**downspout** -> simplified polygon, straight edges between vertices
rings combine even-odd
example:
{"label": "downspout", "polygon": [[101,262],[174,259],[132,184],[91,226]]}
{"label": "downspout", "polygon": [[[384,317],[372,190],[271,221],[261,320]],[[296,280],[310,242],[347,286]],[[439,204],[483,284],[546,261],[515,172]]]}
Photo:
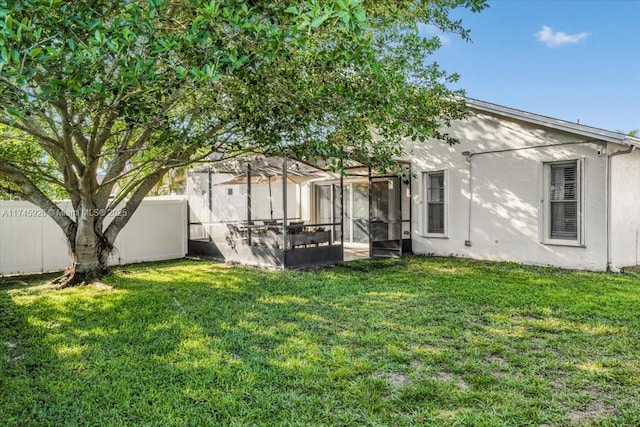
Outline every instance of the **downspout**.
{"label": "downspout", "polygon": [[247,245],[251,247],[251,234],[252,214],[252,196],[251,179],[252,173],[251,164],[247,162]]}
{"label": "downspout", "polygon": [[[285,253],[283,263],[283,268],[286,268],[286,254],[288,247],[287,242],[287,238],[288,233],[287,226],[289,225],[287,208],[288,202],[288,174],[287,170],[288,162],[287,158],[285,158],[282,165],[283,191],[282,197],[283,221],[282,233],[283,241],[283,249]],[[291,249],[294,247],[292,245]]]}
{"label": "downspout", "polygon": [[203,227],[208,237],[209,242],[213,242],[212,233],[212,213],[213,205],[212,196],[213,192],[212,173],[211,165],[209,165],[208,172],[208,187],[207,192],[208,204],[208,208],[206,220],[209,222]]}
{"label": "downspout", "polygon": [[468,225],[467,240],[465,240],[465,246],[472,246],[471,236],[472,224],[472,217],[473,195],[474,195],[473,188],[473,177],[472,158],[476,153],[472,151],[466,151],[462,153],[466,158],[468,162],[469,184],[469,195],[468,218]]}
{"label": "downspout", "polygon": [[373,258],[372,231],[371,233],[372,227],[371,223],[372,221],[372,202],[373,198],[372,177],[372,170],[370,164],[368,167],[368,195],[369,199],[367,228],[369,247],[369,258]]}
{"label": "downspout", "polygon": [[635,144],[626,150],[617,151],[607,155],[606,170],[607,181],[606,190],[607,207],[606,210],[606,226],[607,264],[608,271],[615,273],[620,273],[621,269],[615,266],[611,258],[612,256],[612,243],[611,238],[612,232],[611,209],[611,204],[612,200],[611,193],[612,186],[611,181],[611,159],[615,156],[629,154],[633,153],[636,148]]}
{"label": "downspout", "polygon": [[[341,170],[340,177],[340,240],[342,248],[342,259],[344,262],[344,174]],[[335,218],[332,219],[335,225]]]}

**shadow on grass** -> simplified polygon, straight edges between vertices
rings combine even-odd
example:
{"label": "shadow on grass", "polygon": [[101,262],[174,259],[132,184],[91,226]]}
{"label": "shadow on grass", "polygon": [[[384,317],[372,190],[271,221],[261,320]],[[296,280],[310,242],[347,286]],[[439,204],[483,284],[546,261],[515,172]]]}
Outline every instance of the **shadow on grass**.
{"label": "shadow on grass", "polygon": [[[314,272],[281,272],[236,268],[207,263],[179,262],[127,267],[104,281],[115,289],[81,288],[58,291],[19,286],[0,290],[2,340],[19,344],[29,356],[25,359],[6,359],[10,349],[5,345],[2,362],[10,375],[3,375],[0,419],[3,425],[101,425],[105,424],[190,425],[250,424],[413,425],[417,423],[446,424],[457,422],[499,424],[514,420],[527,423],[562,423],[574,418],[583,423],[607,418],[626,423],[638,416],[638,308],[633,302],[639,293],[637,281],[605,275],[582,275],[552,270],[535,270],[513,265],[450,260],[407,259],[360,262]],[[593,406],[603,410],[593,415]]]}
{"label": "shadow on grass", "polygon": [[55,368],[56,359],[49,346],[44,343],[48,330],[32,325],[30,321],[30,311],[14,304],[6,289],[26,289],[24,281],[7,280],[0,291],[0,424],[5,425],[23,425],[26,420],[31,424],[36,417],[41,404],[46,400],[46,388],[38,390],[39,378],[42,374]]}

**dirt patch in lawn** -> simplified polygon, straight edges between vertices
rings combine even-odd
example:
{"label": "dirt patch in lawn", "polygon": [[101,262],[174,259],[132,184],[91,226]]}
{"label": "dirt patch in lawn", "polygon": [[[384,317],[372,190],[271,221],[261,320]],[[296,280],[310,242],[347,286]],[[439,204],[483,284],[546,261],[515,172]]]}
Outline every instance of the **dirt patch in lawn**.
{"label": "dirt patch in lawn", "polygon": [[406,386],[410,384],[412,380],[408,376],[403,373],[399,372],[391,372],[386,377],[388,382],[394,387],[398,388]]}
{"label": "dirt patch in lawn", "polygon": [[592,400],[585,409],[571,411],[566,415],[572,425],[583,425],[600,418],[617,416],[618,410],[613,406],[598,400]]}
{"label": "dirt patch in lawn", "polygon": [[488,364],[496,364],[502,369],[506,368],[510,365],[509,364],[506,360],[498,356],[494,355],[487,357],[483,360],[483,361]]}
{"label": "dirt patch in lawn", "polygon": [[388,382],[392,387],[397,388],[401,388],[410,385],[412,381],[409,376],[404,373],[397,371],[386,373],[378,373],[374,375],[376,378],[380,378]]}
{"label": "dirt patch in lawn", "polygon": [[417,359],[415,359],[411,361],[411,366],[415,369],[419,369],[423,367],[424,365],[424,364],[421,360]]}
{"label": "dirt patch in lawn", "polygon": [[495,367],[497,364],[497,370],[492,370],[491,375],[495,378],[501,379],[505,378],[508,374],[509,363],[504,359],[496,355],[492,355],[483,359],[483,363]]}
{"label": "dirt patch in lawn", "polygon": [[460,390],[468,390],[469,386],[463,379],[456,375],[442,371],[437,372],[437,379],[444,382],[454,382]]}

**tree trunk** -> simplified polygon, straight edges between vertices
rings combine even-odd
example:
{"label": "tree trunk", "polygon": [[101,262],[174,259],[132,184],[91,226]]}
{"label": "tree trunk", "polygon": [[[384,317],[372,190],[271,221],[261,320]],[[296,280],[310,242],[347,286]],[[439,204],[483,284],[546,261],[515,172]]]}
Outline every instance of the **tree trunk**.
{"label": "tree trunk", "polygon": [[113,249],[113,245],[102,235],[102,218],[94,214],[94,211],[86,212],[77,212],[77,230],[74,242],[69,242],[73,260],[73,264],[67,271],[64,276],[57,281],[63,288],[83,284],[90,284],[100,279],[109,273],[108,258]]}

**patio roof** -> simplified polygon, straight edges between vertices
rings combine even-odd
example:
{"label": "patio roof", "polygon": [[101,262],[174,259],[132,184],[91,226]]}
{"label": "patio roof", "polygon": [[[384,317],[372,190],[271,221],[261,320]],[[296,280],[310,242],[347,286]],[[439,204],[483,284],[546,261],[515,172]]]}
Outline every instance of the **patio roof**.
{"label": "patio roof", "polygon": [[247,183],[247,166],[251,167],[252,183],[270,183],[282,182],[283,168],[284,163],[286,160],[287,177],[287,181],[291,183],[299,183],[314,179],[331,177],[335,175],[329,171],[294,159],[287,159],[254,155],[252,156],[217,162],[216,161],[200,163],[201,168],[194,168],[195,172],[206,172],[211,171],[218,174],[230,174],[235,176],[223,182],[225,184],[242,184]]}

